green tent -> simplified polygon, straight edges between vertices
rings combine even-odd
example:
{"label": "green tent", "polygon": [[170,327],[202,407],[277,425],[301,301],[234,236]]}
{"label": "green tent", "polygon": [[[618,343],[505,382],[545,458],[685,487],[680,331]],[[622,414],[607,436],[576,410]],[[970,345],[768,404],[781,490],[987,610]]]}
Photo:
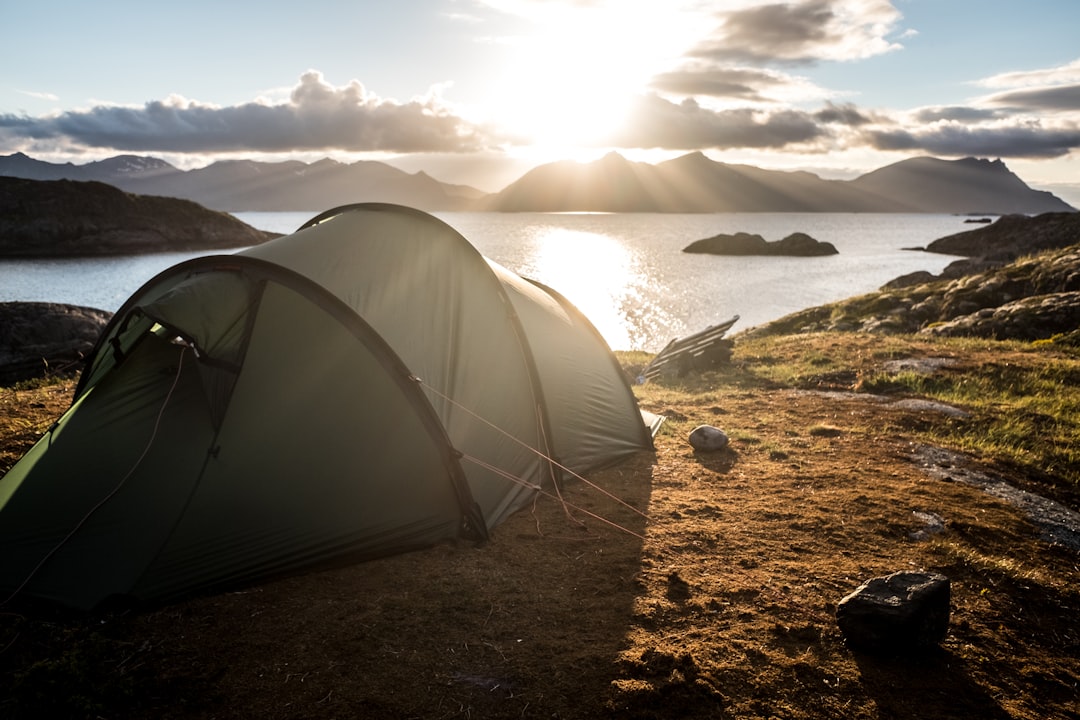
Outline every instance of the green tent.
{"label": "green tent", "polygon": [[81,377],[70,410],[0,481],[0,591],[87,610],[116,597],[150,601],[411,550],[456,537],[485,539],[491,529],[569,471],[579,474],[651,446],[654,424],[640,412],[614,356],[587,319],[554,290],[521,278],[485,258],[454,229],[424,213],[392,205],[366,204],[338,208],[316,217],[295,233],[233,255],[197,258],[165,270],[132,295],[107,326]]}

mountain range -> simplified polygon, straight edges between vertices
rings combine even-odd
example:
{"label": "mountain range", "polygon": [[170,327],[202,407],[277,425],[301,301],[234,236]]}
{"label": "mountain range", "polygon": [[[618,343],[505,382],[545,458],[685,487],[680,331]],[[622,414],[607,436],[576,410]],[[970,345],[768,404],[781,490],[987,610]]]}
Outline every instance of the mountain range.
{"label": "mountain range", "polygon": [[1077,210],[1049,192],[1033,190],[999,160],[968,158],[958,160],[918,157],[891,164],[850,180],[827,180],[806,171],[787,172],[713,161],[698,151],[656,164],[633,162],[614,152],[591,163],[560,161],[535,167],[499,192],[489,194],[469,186],[443,183],[422,172],[409,173],[377,160],[346,163],[325,159],[312,163],[229,160],[186,171],[154,157],[124,155],[80,165],[43,162],[20,153],[0,157],[0,175],[39,180],[63,179],[104,182],[131,193],[188,199],[212,209],[228,211],[319,211],[354,202],[392,202],[430,211],[653,212],[886,212],[893,213],[1034,214]]}

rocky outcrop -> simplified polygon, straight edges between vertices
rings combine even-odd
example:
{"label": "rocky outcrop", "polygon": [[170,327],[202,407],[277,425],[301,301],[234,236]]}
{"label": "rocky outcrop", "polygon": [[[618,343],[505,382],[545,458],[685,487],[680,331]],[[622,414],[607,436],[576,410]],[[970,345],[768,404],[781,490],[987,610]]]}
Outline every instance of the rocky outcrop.
{"label": "rocky outcrop", "polygon": [[796,232],[778,241],[768,242],[760,235],[740,232],[733,234],[721,234],[694,242],[684,248],[682,252],[691,253],[743,256],[750,255],[783,256],[820,256],[838,254],[837,250],[831,243],[818,241],[804,233]]}
{"label": "rocky outcrop", "polygon": [[1080,213],[1056,212],[1029,217],[1025,215],[1006,215],[987,226],[947,236],[931,242],[925,249],[929,252],[974,257],[990,261],[1008,261],[1030,254],[1046,250],[1059,249],[1080,243]]}
{"label": "rocky outcrop", "polygon": [[830,330],[887,333],[920,333],[938,335],[960,335],[1029,341],[1052,339],[1059,343],[1080,346],[1080,244],[1023,258],[956,278],[911,275],[889,284],[880,291],[830,305],[811,308],[751,330],[749,334],[773,334]]}
{"label": "rocky outcrop", "polygon": [[95,345],[101,332],[111,317],[111,313],[86,307],[40,302],[0,302],[0,385],[7,385],[24,380],[49,374],[74,374],[81,371],[83,361]]}
{"label": "rocky outcrop", "polygon": [[1039,340],[1080,327],[1080,292],[1065,292],[1028,297],[996,307],[984,308],[948,321],[926,327],[920,332],[940,336],[970,336],[1000,339]]}
{"label": "rocky outcrop", "polygon": [[884,285],[880,291],[833,304],[805,310],[752,330],[748,334],[771,334],[828,330],[973,336],[998,339],[1047,340],[1080,347],[1080,213],[1048,213],[1032,217],[1015,215],[1004,216],[991,225],[942,238],[930,244],[926,250],[970,256],[950,264],[938,277],[921,271],[902,276]]}
{"label": "rocky outcrop", "polygon": [[55,257],[134,254],[177,251],[231,249],[259,244],[277,235],[255,229],[226,213],[209,210],[193,202],[171,198],[128,194],[102,182],[40,181],[0,176],[0,257]]}

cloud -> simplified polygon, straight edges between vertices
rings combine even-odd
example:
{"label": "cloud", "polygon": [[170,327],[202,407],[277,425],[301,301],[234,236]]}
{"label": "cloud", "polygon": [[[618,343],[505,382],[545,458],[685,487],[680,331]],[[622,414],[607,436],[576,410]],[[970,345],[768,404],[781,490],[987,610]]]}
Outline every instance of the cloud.
{"label": "cloud", "polygon": [[1030,111],[1080,111],[1080,84],[1021,89],[1000,93],[987,98],[983,102],[989,104]]}
{"label": "cloud", "polygon": [[889,151],[923,151],[934,155],[1027,158],[1046,158],[1061,157],[1080,147],[1080,127],[1047,129],[1034,125],[1003,127],[967,127],[956,124],[947,124],[914,131],[906,129],[874,129],[864,132],[863,139],[874,149]]}
{"label": "cloud", "polygon": [[800,2],[782,2],[754,5],[717,14],[719,24],[713,36],[689,53],[694,57],[720,62],[735,62],[757,64],[807,64],[822,60],[848,60],[865,58],[897,50],[900,45],[888,39],[902,16],[890,3],[884,0],[804,0]]}
{"label": "cloud", "polygon": [[921,108],[913,113],[913,118],[922,123],[932,123],[942,121],[972,122],[994,120],[1001,116],[1000,112],[990,109],[965,106],[944,106],[940,107]]}
{"label": "cloud", "polygon": [[59,100],[58,96],[52,93],[47,92],[20,90],[16,90],[21,94],[41,100],[53,101],[54,102]]}
{"label": "cloud", "polygon": [[746,108],[716,111],[704,108],[691,98],[675,104],[652,93],[641,97],[629,113],[626,126],[614,139],[614,145],[630,148],[659,148],[675,150],[710,148],[781,148],[791,145],[811,142],[822,138],[825,132],[808,114],[793,110],[762,112]]}
{"label": "cloud", "polygon": [[1017,71],[999,74],[980,80],[976,84],[992,88],[1012,88],[1075,83],[1080,82],[1080,59],[1062,66],[1025,71]]}
{"label": "cloud", "polygon": [[483,130],[458,117],[436,93],[404,103],[377,97],[355,80],[338,88],[326,82],[321,73],[312,70],[302,75],[286,103],[251,102],[229,107],[210,106],[175,96],[136,108],[98,106],[86,111],[71,111],[45,118],[0,115],[0,134],[9,138],[67,140],[88,147],[110,148],[123,151],[198,152],[276,152],[329,150],[403,152],[464,152],[482,149],[492,142]]}
{"label": "cloud", "polygon": [[661,73],[652,79],[650,85],[660,91],[689,96],[700,95],[722,98],[739,99],[760,102],[765,100],[765,96],[761,94],[762,87],[781,85],[784,81],[781,76],[761,70],[748,68],[688,68]]}
{"label": "cloud", "polygon": [[1025,113],[1041,117],[1054,114],[1064,118],[1080,111],[1080,60],[1075,60],[1065,65],[1026,71],[1003,73],[977,81],[977,85],[1002,90],[974,101],[979,105],[997,109],[1000,114],[1020,115]]}
{"label": "cloud", "polygon": [[690,63],[678,69],[658,74],[650,81],[650,87],[658,91],[683,96],[702,96],[730,100],[739,100],[754,103],[790,101],[806,98],[818,98],[827,93],[803,78],[789,75],[770,70],[740,66],[716,66],[699,63]]}
{"label": "cloud", "polygon": [[827,101],[825,108],[814,114],[815,120],[824,123],[855,127],[866,125],[875,121],[871,116],[861,111],[853,104],[848,103],[839,105]]}

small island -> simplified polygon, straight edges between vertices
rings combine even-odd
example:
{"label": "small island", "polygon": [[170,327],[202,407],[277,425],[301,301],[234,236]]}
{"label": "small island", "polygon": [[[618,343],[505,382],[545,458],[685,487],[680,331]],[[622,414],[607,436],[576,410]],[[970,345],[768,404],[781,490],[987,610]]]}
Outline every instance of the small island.
{"label": "small island", "polygon": [[721,234],[694,242],[684,248],[682,252],[724,255],[747,256],[751,255],[774,256],[821,256],[838,254],[837,249],[831,243],[819,241],[804,233],[799,232],[793,233],[778,241],[768,242],[760,235],[741,232],[733,234]]}

